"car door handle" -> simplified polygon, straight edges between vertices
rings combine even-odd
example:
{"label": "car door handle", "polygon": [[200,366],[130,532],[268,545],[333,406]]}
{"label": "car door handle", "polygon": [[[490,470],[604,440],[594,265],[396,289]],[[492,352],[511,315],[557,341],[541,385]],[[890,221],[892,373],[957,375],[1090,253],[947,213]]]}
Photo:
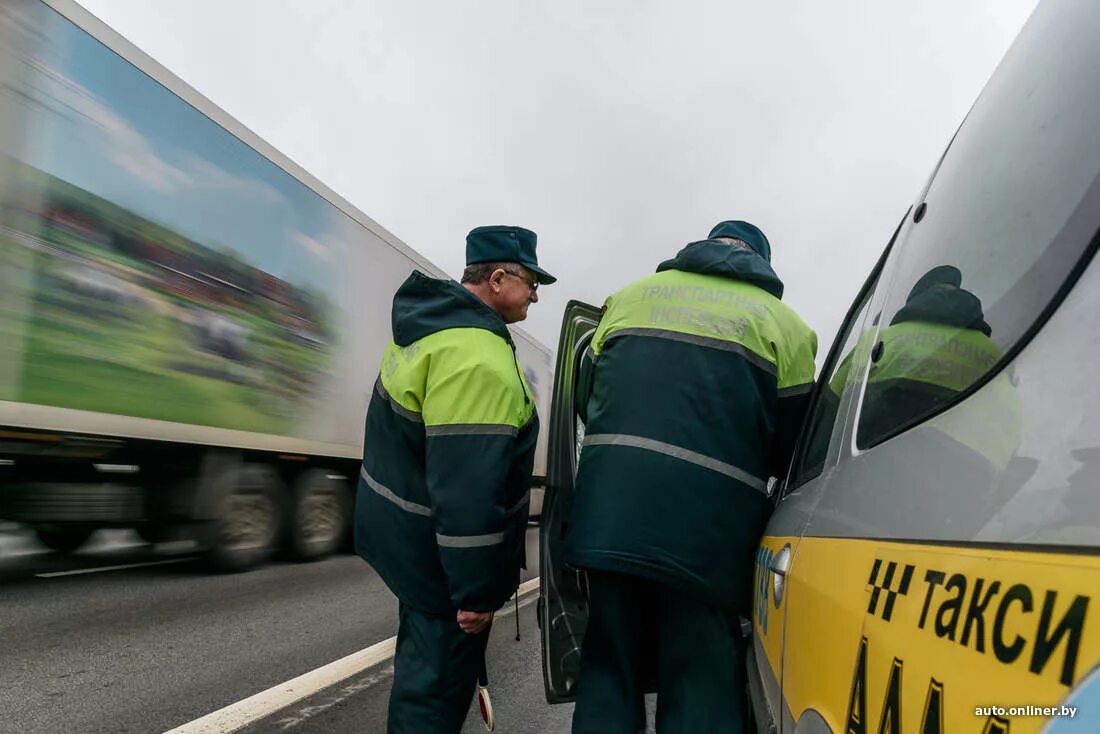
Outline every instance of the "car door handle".
{"label": "car door handle", "polygon": [[773,556],[769,567],[772,572],[781,577],[785,577],[789,568],[790,556],[790,546],[785,546],[781,551]]}
{"label": "car door handle", "polygon": [[785,545],[783,549],[773,557],[768,567],[774,575],[772,579],[772,600],[777,610],[779,608],[783,598],[785,589],[785,581],[789,566],[791,554],[791,549],[790,545]]}

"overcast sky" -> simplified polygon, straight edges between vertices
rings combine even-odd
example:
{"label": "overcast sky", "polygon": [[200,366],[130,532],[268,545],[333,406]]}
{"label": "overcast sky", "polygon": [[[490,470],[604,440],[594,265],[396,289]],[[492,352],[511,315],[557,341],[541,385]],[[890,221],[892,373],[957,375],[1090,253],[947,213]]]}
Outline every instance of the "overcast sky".
{"label": "overcast sky", "polygon": [[462,271],[466,231],[481,224],[520,224],[538,232],[540,263],[561,280],[543,290],[524,327],[553,349],[564,305],[571,297],[599,304],[607,294],[643,275],[722,219],[742,218],[761,226],[773,245],[773,264],[786,285],[785,299],[819,334],[822,356],[860,285],[972,102],[1036,4],[1034,0],[807,0],[545,1],[417,2],[340,0],[82,0],[85,7],[454,277]]}

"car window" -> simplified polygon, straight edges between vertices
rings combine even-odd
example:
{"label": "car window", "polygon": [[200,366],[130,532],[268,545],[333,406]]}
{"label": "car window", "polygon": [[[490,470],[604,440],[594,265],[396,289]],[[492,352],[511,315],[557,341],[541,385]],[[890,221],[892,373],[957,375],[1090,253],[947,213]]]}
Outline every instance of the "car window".
{"label": "car window", "polygon": [[[853,316],[846,321],[837,337],[837,342],[843,345],[830,356],[831,364],[826,365],[828,372],[820,378],[810,415],[805,426],[787,487],[789,492],[821,474],[823,470],[829,445],[845,385],[853,378],[853,364],[858,364],[860,353],[865,363],[869,347],[867,343],[874,333],[862,325],[870,303],[873,288],[866,288],[858,306],[853,311]],[[857,349],[862,340],[864,349]]]}
{"label": "car window", "polygon": [[912,225],[894,253],[897,272],[886,294],[859,419],[857,446],[871,447],[937,413],[989,380],[1045,317],[1075,279],[1095,231],[1095,212],[1100,204],[1100,135],[1100,95],[1095,94],[1095,81],[1100,75],[1100,60],[1060,16],[1052,16],[1019,37],[1020,52],[1011,54],[978,100],[941,163],[922,201],[913,209]]}

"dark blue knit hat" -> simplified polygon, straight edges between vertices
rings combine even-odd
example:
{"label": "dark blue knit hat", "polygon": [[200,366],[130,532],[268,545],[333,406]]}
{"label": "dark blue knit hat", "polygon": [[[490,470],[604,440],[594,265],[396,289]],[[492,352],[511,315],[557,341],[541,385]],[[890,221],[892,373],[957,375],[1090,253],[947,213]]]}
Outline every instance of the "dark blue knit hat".
{"label": "dark blue knit hat", "polygon": [[718,223],[711,231],[708,238],[728,237],[743,241],[765,260],[770,262],[771,249],[768,240],[762,231],[753,224],[738,220],[729,220]]}

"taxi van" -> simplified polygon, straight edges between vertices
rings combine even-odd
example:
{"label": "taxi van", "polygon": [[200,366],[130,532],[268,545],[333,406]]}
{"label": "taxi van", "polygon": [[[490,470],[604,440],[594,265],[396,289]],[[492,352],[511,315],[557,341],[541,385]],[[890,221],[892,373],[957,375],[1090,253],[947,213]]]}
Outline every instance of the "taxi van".
{"label": "taxi van", "polygon": [[[1002,734],[1100,732],[1100,265],[1090,265],[1100,239],[1100,4],[1094,0],[1046,0],[1037,8],[965,119],[855,298],[824,362],[789,471],[770,486],[775,509],[758,549],[746,679],[754,726],[762,734]],[[572,301],[563,321],[549,434],[548,488],[541,524],[543,670],[548,701],[572,699],[586,618],[584,574],[562,564],[560,542],[568,521],[582,425],[572,408],[578,363],[601,313],[594,307]]]}

